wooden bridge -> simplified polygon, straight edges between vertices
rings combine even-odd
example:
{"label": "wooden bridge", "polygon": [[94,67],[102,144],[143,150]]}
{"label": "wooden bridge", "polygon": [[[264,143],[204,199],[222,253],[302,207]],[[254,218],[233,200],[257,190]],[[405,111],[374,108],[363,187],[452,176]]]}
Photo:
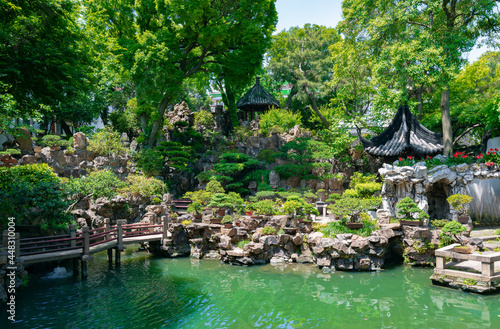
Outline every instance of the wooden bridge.
{"label": "wooden bridge", "polygon": [[[81,261],[81,278],[87,278],[87,262],[93,259],[92,254],[106,250],[108,254],[108,261],[112,263],[112,258],[113,248],[115,251],[115,264],[120,265],[120,252],[124,250],[126,244],[160,241],[167,238],[167,218],[163,217],[162,224],[145,224],[141,223],[131,224],[126,224],[126,220],[118,220],[116,225],[110,226],[109,219],[105,219],[105,226],[91,230],[87,227],[83,227],[81,232],[77,233],[75,225],[70,225],[68,235],[49,236],[20,239],[19,233],[15,233],[15,260],[26,265],[28,265],[50,261],[56,261],[68,259],[73,259],[73,274],[77,276],[78,270],[78,261]],[[7,248],[9,236],[9,232],[4,230],[3,237],[3,247]]]}

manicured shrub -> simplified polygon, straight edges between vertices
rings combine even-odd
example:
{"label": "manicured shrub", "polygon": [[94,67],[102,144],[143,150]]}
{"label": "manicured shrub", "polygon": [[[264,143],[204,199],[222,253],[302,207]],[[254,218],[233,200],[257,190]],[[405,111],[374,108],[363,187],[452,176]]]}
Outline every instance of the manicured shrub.
{"label": "manicured shrub", "polygon": [[473,199],[473,197],[467,195],[459,194],[454,194],[447,198],[448,203],[454,208],[452,209],[456,210],[459,214],[460,215],[465,215],[467,212],[467,206]]}
{"label": "manicured shrub", "polygon": [[6,229],[9,217],[14,217],[16,225],[39,225],[43,230],[67,228],[68,224],[72,222],[72,217],[66,211],[69,203],[64,192],[61,188],[61,181],[47,164],[36,164],[32,165],[17,166],[10,168],[0,168],[0,230]]}
{"label": "manicured shrub", "polygon": [[91,172],[86,176],[70,179],[65,185],[66,191],[71,194],[77,194],[81,196],[89,196],[95,199],[102,197],[111,198],[119,193],[119,189],[126,187],[127,184],[121,180],[110,170],[100,170]]}
{"label": "manicured shrub", "polygon": [[270,226],[268,226],[264,227],[261,231],[261,234],[264,235],[275,235],[277,231],[276,229]]}
{"label": "manicured shrub", "polygon": [[212,129],[215,123],[213,114],[211,112],[202,110],[194,113],[194,119],[195,125],[199,126],[203,126],[207,129]]}
{"label": "manicured shrub", "polygon": [[417,203],[410,198],[407,197],[398,202],[396,206],[398,215],[401,219],[408,220],[420,220],[425,218],[429,218],[429,215],[424,211],[418,207]]}
{"label": "manicured shrub", "polygon": [[21,151],[16,149],[6,149],[5,151],[1,151],[0,154],[1,155],[17,155],[21,154]]}
{"label": "manicured shrub", "polygon": [[225,215],[221,221],[221,224],[229,224],[233,223],[234,220],[232,216],[228,215]]}
{"label": "manicured shrub", "polygon": [[150,197],[154,195],[162,195],[167,192],[167,188],[164,182],[155,178],[151,177],[147,177],[140,175],[135,175],[131,174],[126,177],[125,181],[128,185],[120,189],[120,192],[129,192],[135,195],[139,195],[143,197]]}
{"label": "manicured shrub", "polygon": [[249,240],[243,240],[238,243],[238,248],[243,249],[244,246],[252,242]]}
{"label": "manicured shrub", "polygon": [[268,111],[260,116],[259,122],[261,129],[261,133],[264,135],[274,132],[285,132],[297,125],[300,125],[302,117],[300,113],[295,113],[291,110],[279,109],[273,107],[273,108]]}
{"label": "manicured shrub", "polygon": [[164,163],[164,156],[159,151],[152,149],[143,149],[134,156],[135,162],[137,167],[142,171],[143,171],[146,176],[153,176],[158,175],[163,167]]}
{"label": "manicured shrub", "polygon": [[56,147],[61,146],[66,147],[71,145],[72,144],[68,141],[60,138],[62,137],[58,135],[45,135],[39,143],[41,146],[48,147]]}
{"label": "manicured shrub", "polygon": [[89,143],[88,150],[100,155],[123,155],[127,153],[127,149],[124,145],[121,140],[120,134],[113,130],[112,126],[105,126],[103,129],[96,133],[89,139]]}

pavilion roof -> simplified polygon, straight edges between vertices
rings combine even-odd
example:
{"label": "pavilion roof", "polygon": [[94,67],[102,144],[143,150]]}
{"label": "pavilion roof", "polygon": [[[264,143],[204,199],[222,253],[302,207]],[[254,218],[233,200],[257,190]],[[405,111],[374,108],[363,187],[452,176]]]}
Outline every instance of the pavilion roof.
{"label": "pavilion roof", "polygon": [[408,151],[421,155],[433,155],[443,152],[443,139],[441,134],[433,132],[423,126],[410,111],[407,105],[399,107],[398,111],[391,123],[381,134],[368,140],[360,136],[361,140],[366,152],[371,155],[388,157],[400,155]]}
{"label": "pavilion roof", "polygon": [[260,81],[260,77],[256,77],[256,82],[252,88],[236,103],[238,109],[244,110],[248,110],[252,109],[259,111],[266,110],[272,106],[279,108],[280,106],[279,101],[275,98],[266,90],[261,86]]}

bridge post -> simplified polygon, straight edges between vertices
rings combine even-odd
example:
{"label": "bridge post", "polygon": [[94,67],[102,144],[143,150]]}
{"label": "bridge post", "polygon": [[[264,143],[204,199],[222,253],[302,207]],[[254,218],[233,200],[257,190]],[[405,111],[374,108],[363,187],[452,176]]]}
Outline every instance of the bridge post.
{"label": "bridge post", "polygon": [[[110,220],[109,218],[105,218],[104,221],[105,231],[110,231],[111,227],[110,226]],[[113,260],[112,253],[112,249],[110,248],[111,249],[107,249],[107,257],[108,263],[112,264],[112,258]],[[108,240],[109,240],[111,236],[110,233],[106,233],[105,239]]]}
{"label": "bridge post", "polygon": [[161,217],[163,226],[162,229],[162,237],[164,240],[167,239],[168,225],[168,216],[163,216]]}
{"label": "bridge post", "polygon": [[[105,218],[104,221],[105,231],[110,231],[111,227],[110,229],[110,220],[109,218]],[[110,238],[110,233],[106,233],[106,240],[109,240]]]}
{"label": "bridge post", "polygon": [[119,267],[121,260],[121,256],[120,252],[125,249],[123,243],[123,227],[122,225],[126,224],[126,220],[121,219],[123,220],[117,220],[117,246],[115,249],[115,265]]}
{"label": "bridge post", "polygon": [[[70,238],[76,238],[76,225],[73,224],[69,226]],[[71,240],[70,246],[72,247],[76,247],[76,240]]]}
{"label": "bridge post", "polygon": [[81,275],[82,279],[86,279],[87,277],[87,261],[89,260],[90,254],[90,248],[89,231],[89,227],[85,225],[82,229],[83,237],[83,253],[81,263]]}

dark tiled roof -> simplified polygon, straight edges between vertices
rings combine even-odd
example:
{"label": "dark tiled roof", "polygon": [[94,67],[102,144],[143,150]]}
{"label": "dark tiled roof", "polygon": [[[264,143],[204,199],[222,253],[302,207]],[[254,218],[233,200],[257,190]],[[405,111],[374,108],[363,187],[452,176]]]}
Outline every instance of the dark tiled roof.
{"label": "dark tiled roof", "polygon": [[244,110],[248,110],[253,109],[258,111],[261,110],[266,110],[272,106],[279,108],[280,106],[279,102],[267,91],[260,85],[260,78],[257,76],[255,85],[236,103],[238,109]]}
{"label": "dark tiled roof", "polygon": [[410,111],[407,105],[404,106],[400,106],[396,115],[391,123],[384,132],[370,140],[366,140],[360,136],[362,142],[366,152],[375,156],[397,156],[402,154],[406,151],[411,151],[414,153],[422,155],[431,155],[443,152],[443,139],[441,134],[433,132],[422,126]]}

